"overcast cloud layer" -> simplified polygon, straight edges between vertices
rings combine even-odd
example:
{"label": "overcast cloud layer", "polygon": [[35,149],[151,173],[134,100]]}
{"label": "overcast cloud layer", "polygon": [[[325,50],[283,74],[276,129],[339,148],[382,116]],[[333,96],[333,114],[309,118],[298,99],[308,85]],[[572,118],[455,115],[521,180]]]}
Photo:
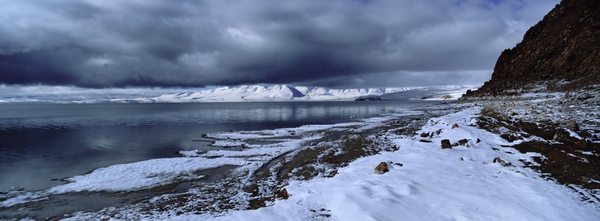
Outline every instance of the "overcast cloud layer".
{"label": "overcast cloud layer", "polygon": [[512,47],[521,40],[525,31],[540,20],[559,0],[547,0],[319,0],[286,1],[276,0],[222,0],[206,1],[184,0],[42,0],[0,0],[0,84],[27,84],[72,85],[88,87],[161,86],[200,87],[207,85],[229,85],[263,83],[347,87],[463,84],[482,83],[489,78],[496,60],[502,50]]}

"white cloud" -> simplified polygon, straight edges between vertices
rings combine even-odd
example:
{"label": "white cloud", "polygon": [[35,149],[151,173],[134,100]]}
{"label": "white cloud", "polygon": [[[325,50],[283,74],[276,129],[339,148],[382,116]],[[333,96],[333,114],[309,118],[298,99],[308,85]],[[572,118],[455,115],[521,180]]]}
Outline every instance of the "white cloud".
{"label": "white cloud", "polygon": [[98,57],[93,57],[95,58],[91,58],[86,62],[88,65],[97,66],[106,66],[116,63],[110,59]]}
{"label": "white cloud", "polygon": [[227,28],[226,31],[227,33],[234,41],[243,45],[251,46],[255,46],[260,44],[264,41],[263,40],[258,34],[252,31],[247,29],[233,28]]}

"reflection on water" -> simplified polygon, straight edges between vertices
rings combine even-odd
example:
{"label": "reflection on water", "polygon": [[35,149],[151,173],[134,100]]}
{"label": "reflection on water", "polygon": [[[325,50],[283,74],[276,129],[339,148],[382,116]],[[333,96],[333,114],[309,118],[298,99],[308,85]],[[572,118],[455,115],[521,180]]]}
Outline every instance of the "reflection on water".
{"label": "reflection on water", "polygon": [[256,130],[298,126],[308,124],[328,124],[348,121],[354,118],[370,117],[383,113],[384,110],[410,108],[432,102],[403,102],[298,102],[276,103],[207,103],[185,104],[0,104],[0,191],[5,191],[13,187],[22,187],[28,190],[43,189],[60,183],[59,179],[85,173],[97,168],[117,164],[164,157],[175,157],[178,151],[208,148],[207,143],[195,141],[204,133],[234,130]]}

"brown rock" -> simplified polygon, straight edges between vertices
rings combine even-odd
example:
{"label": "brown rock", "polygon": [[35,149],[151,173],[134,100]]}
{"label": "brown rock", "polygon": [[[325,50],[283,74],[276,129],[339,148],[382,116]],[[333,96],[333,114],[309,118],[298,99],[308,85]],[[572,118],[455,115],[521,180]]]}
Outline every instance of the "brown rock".
{"label": "brown rock", "polygon": [[288,199],[289,197],[288,193],[286,189],[287,188],[283,188],[281,189],[275,193],[277,198]]}
{"label": "brown rock", "polygon": [[493,159],[493,163],[498,163],[503,166],[506,167],[506,166],[510,166],[512,164],[509,162],[507,162],[502,159],[498,157],[496,157]]}
{"label": "brown rock", "polygon": [[383,174],[387,172],[389,172],[389,170],[388,166],[386,162],[382,162],[374,169],[374,173],[377,174]]}
{"label": "brown rock", "polygon": [[452,129],[458,128],[459,127],[458,124],[456,124],[456,123],[452,125]]}
{"label": "brown rock", "polygon": [[441,134],[442,130],[443,129],[439,129],[437,130],[436,130],[435,134],[437,135]]}
{"label": "brown rock", "polygon": [[468,143],[468,139],[462,139],[457,142],[459,146],[460,145],[464,145]]}
{"label": "brown rock", "polygon": [[451,149],[452,147],[450,142],[449,139],[445,139],[441,140],[441,145],[442,149],[446,149],[450,148]]}
{"label": "brown rock", "polygon": [[429,133],[428,132],[424,132],[419,135],[422,137],[429,137]]}

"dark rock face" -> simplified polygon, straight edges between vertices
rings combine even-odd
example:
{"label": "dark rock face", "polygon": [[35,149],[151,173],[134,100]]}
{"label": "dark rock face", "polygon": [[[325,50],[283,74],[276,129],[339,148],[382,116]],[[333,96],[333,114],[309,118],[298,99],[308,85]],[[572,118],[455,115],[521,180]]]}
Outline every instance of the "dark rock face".
{"label": "dark rock face", "polygon": [[549,91],[569,91],[581,89],[587,86],[600,84],[600,0],[564,0],[545,16],[542,20],[527,31],[522,41],[514,48],[505,50],[500,56],[494,69],[491,80],[485,83],[479,90],[469,93],[476,96],[491,95],[501,95],[511,91],[517,91],[532,89],[537,86],[542,86]]}

